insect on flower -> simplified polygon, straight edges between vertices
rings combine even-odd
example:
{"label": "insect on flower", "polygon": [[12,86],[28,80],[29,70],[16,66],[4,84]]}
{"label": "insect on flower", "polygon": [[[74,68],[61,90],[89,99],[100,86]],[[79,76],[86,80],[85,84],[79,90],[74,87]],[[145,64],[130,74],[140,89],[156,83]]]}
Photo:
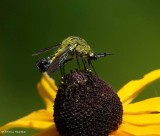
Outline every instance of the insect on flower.
{"label": "insect on flower", "polygon": [[78,66],[79,64],[78,59],[81,58],[85,68],[86,66],[86,60],[88,61],[88,65],[92,67],[91,60],[95,60],[98,58],[105,57],[103,56],[112,55],[109,53],[103,53],[95,54],[91,48],[84,39],[80,38],[81,37],[70,36],[62,41],[62,43],[60,43],[55,46],[48,47],[38,51],[31,55],[34,56],[35,56],[53,49],[57,48],[57,50],[54,54],[47,58],[44,58],[40,60],[36,63],[37,68],[41,71],[39,72],[47,72],[49,75],[56,71],[59,67],[61,70],[61,75],[64,71],[64,64],[69,61],[75,58],[77,60]]}

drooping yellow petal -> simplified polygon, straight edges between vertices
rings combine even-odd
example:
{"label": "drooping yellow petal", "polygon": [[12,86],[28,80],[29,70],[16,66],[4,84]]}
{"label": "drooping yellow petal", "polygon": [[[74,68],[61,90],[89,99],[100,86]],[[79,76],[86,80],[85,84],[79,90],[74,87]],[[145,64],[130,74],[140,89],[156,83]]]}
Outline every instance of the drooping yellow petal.
{"label": "drooping yellow petal", "polygon": [[122,123],[119,128],[119,130],[124,131],[122,132],[126,132],[135,136],[160,136],[160,125],[155,125],[143,126],[139,126],[128,124]]}
{"label": "drooping yellow petal", "polygon": [[135,80],[129,82],[118,91],[118,96],[119,96],[121,101],[123,104],[127,104],[131,102],[145,87],[153,82],[158,79],[160,79],[160,69],[156,70],[155,70],[145,75],[142,79],[136,80]]}
{"label": "drooping yellow petal", "polygon": [[119,130],[113,132],[108,136],[133,136],[133,135],[122,131],[118,129]]}
{"label": "drooping yellow petal", "polygon": [[60,136],[58,132],[57,133],[57,129],[53,126],[54,127],[51,127],[48,129],[38,134],[34,135],[35,136]]}
{"label": "drooping yellow petal", "polygon": [[30,114],[24,117],[12,122],[8,123],[5,125],[0,127],[0,132],[5,130],[17,127],[24,128],[30,128],[43,130],[55,125],[53,121],[53,113],[51,112],[49,112],[45,110],[40,110],[33,112]]}
{"label": "drooping yellow petal", "polygon": [[125,105],[123,105],[124,114],[140,114],[153,113],[157,113],[159,112],[160,114],[160,97],[153,97],[155,98],[150,98],[142,101],[129,104]]}
{"label": "drooping yellow petal", "polygon": [[53,111],[53,100],[52,100],[47,96],[48,94],[47,93],[49,92],[46,92],[44,87],[40,82],[37,87],[38,87],[38,91],[42,98],[45,103],[46,107],[46,110],[51,111]]}
{"label": "drooping yellow petal", "polygon": [[123,123],[126,123],[134,125],[139,125],[137,126],[141,125],[139,126],[152,125],[159,125],[160,127],[160,114],[142,114],[138,115],[124,115],[123,118]]}
{"label": "drooping yellow petal", "polygon": [[57,86],[55,85],[55,81],[51,78],[49,77],[47,73],[43,73],[41,80],[38,84],[38,89],[39,93],[44,101],[46,105],[46,109],[50,111],[54,110],[53,109],[53,106],[54,100],[56,96],[57,90]]}

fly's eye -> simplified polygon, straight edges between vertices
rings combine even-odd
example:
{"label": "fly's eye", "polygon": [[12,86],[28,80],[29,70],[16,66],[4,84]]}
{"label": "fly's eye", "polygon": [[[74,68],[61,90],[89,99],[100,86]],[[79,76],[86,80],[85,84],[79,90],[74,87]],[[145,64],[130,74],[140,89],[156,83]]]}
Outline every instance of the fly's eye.
{"label": "fly's eye", "polygon": [[89,55],[89,59],[92,60],[96,60],[97,59],[94,53],[90,53]]}
{"label": "fly's eye", "polygon": [[93,57],[96,55],[94,53],[89,53],[91,54],[88,56]]}

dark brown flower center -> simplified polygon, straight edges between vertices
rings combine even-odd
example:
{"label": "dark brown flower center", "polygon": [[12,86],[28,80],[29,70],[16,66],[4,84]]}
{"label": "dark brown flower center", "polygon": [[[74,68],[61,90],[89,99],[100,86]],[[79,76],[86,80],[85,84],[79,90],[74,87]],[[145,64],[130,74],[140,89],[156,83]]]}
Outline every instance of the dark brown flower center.
{"label": "dark brown flower center", "polygon": [[81,71],[76,71],[69,74],[64,78],[62,82],[59,86],[58,92],[55,100],[54,111],[54,119],[57,129],[61,136],[107,136],[111,132],[116,130],[122,121],[123,108],[119,98],[112,88],[111,86],[110,86],[96,75],[86,70]]}

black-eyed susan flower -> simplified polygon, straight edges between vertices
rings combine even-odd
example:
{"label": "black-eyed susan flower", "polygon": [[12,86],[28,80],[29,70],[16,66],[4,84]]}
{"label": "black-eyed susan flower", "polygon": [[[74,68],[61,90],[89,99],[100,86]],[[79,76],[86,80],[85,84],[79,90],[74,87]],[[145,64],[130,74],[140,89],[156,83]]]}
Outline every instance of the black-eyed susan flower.
{"label": "black-eyed susan flower", "polygon": [[[77,71],[70,74],[65,77],[59,87],[58,94],[57,89],[53,79],[49,77],[46,73],[44,73],[41,80],[38,84],[38,91],[44,101],[46,105],[46,108],[34,112],[24,117],[0,127],[0,132],[2,133],[6,130],[11,128],[20,127],[38,129],[42,131],[35,136],[98,136],[103,136],[107,135],[112,136],[160,136],[160,97],[155,97],[144,100],[139,102],[131,103],[132,101],[143,89],[154,81],[160,79],[160,69],[151,72],[145,75],[142,79],[130,81],[119,90],[116,95],[111,87],[104,81],[99,78],[95,75],[91,73],[83,71]],[[54,110],[52,109],[54,104]]]}

